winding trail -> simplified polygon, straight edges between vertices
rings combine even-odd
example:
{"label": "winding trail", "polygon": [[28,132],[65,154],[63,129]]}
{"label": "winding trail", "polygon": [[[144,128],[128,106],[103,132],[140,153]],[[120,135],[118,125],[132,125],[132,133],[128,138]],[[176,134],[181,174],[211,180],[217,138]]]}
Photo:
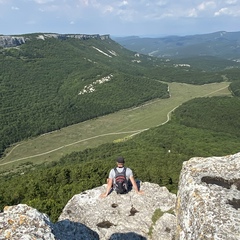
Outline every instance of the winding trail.
{"label": "winding trail", "polygon": [[[97,138],[110,135],[115,135],[129,133],[134,133],[131,136],[135,135],[141,132],[148,130],[148,128],[146,129],[131,131],[122,132],[108,133],[99,135],[91,137],[77,141],[70,144],[64,145],[55,149],[42,153],[26,157],[21,158],[8,162],[0,164],[0,166],[6,165],[12,163],[17,162],[19,161],[28,159],[41,156],[57,151],[66,147],[68,147],[82,142]],[[12,148],[12,150],[8,155],[14,150]],[[14,147],[15,149],[18,145]]]}
{"label": "winding trail", "polygon": [[[149,130],[149,128],[145,128],[147,129],[136,130],[134,131],[116,132],[115,132],[103,134],[98,135],[84,139],[59,147],[49,151],[34,155],[17,159],[9,162],[3,163],[0,164],[0,166],[6,165],[12,163],[10,164],[24,160],[41,156],[54,152],[59,150],[76,144],[93,139],[94,139],[105,136],[122,134],[131,133],[133,133],[129,136],[131,137],[147,130]],[[172,112],[177,108],[179,107],[179,105],[175,107],[167,113],[167,120],[164,122],[156,126],[160,126],[165,124],[170,121],[171,117],[170,117]],[[201,97],[205,97],[222,90],[228,87],[229,86],[225,86],[225,87],[218,89],[210,93],[204,95]],[[9,152],[7,156],[9,156],[13,151],[16,148],[22,144],[18,144]]]}

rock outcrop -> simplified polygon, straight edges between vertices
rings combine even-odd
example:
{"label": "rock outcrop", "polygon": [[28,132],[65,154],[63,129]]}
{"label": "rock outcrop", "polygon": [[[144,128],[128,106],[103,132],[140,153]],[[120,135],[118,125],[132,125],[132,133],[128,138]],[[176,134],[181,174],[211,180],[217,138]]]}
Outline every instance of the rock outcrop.
{"label": "rock outcrop", "polygon": [[20,37],[16,36],[0,36],[0,47],[14,47],[24,44],[26,42],[26,38],[19,36]]}
{"label": "rock outcrop", "polygon": [[27,41],[31,40],[33,38],[44,40],[48,38],[54,38],[64,40],[70,38],[75,38],[80,40],[97,39],[101,40],[105,40],[110,38],[110,35],[106,34],[106,35],[93,34],[95,35],[83,34],[56,34],[54,33],[50,34],[46,34],[42,33],[44,34],[37,34],[39,35],[33,34],[21,36],[3,36],[5,35],[0,36],[0,47],[7,48],[11,47],[15,47],[19,46],[23,44]]}
{"label": "rock outcrop", "polygon": [[102,239],[100,240],[109,239],[121,239],[142,240],[146,239],[163,240],[174,239],[176,229],[176,218],[174,214],[174,210],[176,199],[176,195],[171,193],[165,188],[155,184],[145,182],[141,184],[141,188],[144,192],[144,195],[139,195],[132,191],[124,195],[119,195],[113,192],[106,198],[103,199],[98,196],[106,190],[106,185],[75,195],[66,205],[57,223],[52,224],[47,216],[28,206],[21,204],[5,208],[3,213],[0,213],[0,239],[10,239],[14,240],[25,239],[44,239],[48,240],[55,239],[61,240]]}
{"label": "rock outcrop", "polygon": [[47,215],[41,213],[34,209],[23,204],[20,204],[16,206],[6,207],[4,209],[4,213],[0,213],[0,239],[35,239],[47,239],[51,240],[55,239],[54,235],[52,232],[52,225]]}
{"label": "rock outcrop", "polygon": [[[99,198],[100,194],[106,190],[106,186],[104,186],[75,195],[66,205],[59,219],[60,220],[68,219],[73,222],[80,222],[84,224],[94,231],[98,233],[100,239],[142,239],[169,240],[174,238],[176,225],[175,221],[176,219],[175,215],[166,212],[173,212],[175,207],[176,195],[171,193],[164,187],[154,184],[145,182],[141,184],[141,188],[144,192],[144,195],[135,194],[134,190],[124,195],[119,195],[113,192],[107,197],[103,199]],[[152,218],[155,216],[157,218],[155,223]],[[160,215],[164,215],[161,218]]]}
{"label": "rock outcrop", "polygon": [[193,158],[186,162],[184,162],[180,176],[179,188],[177,198],[176,212],[177,218],[177,239],[187,240],[194,239],[235,240],[240,239],[240,153],[222,157],[196,158]]}
{"label": "rock outcrop", "polygon": [[75,223],[68,220],[59,221],[55,224],[52,223],[47,215],[39,212],[39,211],[24,204],[20,204],[18,205],[4,208],[4,213],[0,213],[0,239],[23,240],[78,240],[95,239],[99,239],[98,234],[80,223]]}

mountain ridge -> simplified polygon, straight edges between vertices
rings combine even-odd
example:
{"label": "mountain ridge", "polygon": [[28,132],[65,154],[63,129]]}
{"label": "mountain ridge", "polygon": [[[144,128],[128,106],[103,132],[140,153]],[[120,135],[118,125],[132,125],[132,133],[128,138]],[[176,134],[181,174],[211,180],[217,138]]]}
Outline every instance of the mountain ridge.
{"label": "mountain ridge", "polygon": [[232,32],[221,31],[205,34],[201,34],[181,36],[169,36],[157,38],[144,38],[133,36],[135,37],[117,37],[113,39],[116,41],[128,49],[144,54],[157,57],[174,58],[184,58],[196,56],[214,56],[239,61],[240,45],[240,32]]}
{"label": "mountain ridge", "polygon": [[0,47],[6,48],[9,47],[16,47],[26,43],[26,41],[28,41],[35,38],[44,40],[48,38],[54,38],[58,39],[63,40],[70,38],[72,38],[82,40],[94,39],[105,40],[110,38],[110,35],[108,34],[103,35],[95,34],[67,34],[49,33],[34,33],[30,34],[10,35],[0,35]]}

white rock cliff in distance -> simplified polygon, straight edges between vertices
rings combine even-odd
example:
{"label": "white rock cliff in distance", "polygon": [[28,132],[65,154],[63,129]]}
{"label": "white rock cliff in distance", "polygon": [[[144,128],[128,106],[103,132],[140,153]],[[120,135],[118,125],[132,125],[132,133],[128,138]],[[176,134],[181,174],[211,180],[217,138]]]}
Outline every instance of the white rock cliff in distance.
{"label": "white rock cliff in distance", "polygon": [[177,196],[169,192],[165,187],[161,187],[156,184],[145,182],[140,183],[141,189],[146,193],[143,195],[138,195],[133,190],[127,194],[123,195],[117,195],[114,191],[105,199],[98,198],[106,189],[106,185],[101,186],[94,189],[83,192],[74,196],[67,204],[63,210],[57,223],[52,223],[46,215],[26,205],[22,204],[5,208],[3,213],[0,213],[0,239],[14,239],[26,240],[30,239],[63,240],[99,239],[104,240],[174,240],[211,240],[236,240],[240,238],[240,153],[223,157],[193,158],[188,161],[184,162],[180,176],[179,188]]}

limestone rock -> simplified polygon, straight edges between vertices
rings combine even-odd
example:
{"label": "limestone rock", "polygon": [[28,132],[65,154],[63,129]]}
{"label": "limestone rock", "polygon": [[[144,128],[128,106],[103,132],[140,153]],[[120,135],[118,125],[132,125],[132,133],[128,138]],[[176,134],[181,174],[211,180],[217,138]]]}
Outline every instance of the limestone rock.
{"label": "limestone rock", "polygon": [[[144,194],[140,195],[134,192],[133,190],[127,194],[119,195],[113,192],[107,197],[102,199],[98,196],[106,190],[106,185],[90,190],[84,192],[75,196],[68,202],[59,218],[59,221],[67,219],[72,222],[78,222],[83,224],[98,233],[100,239],[104,240],[105,239],[146,239],[163,240],[174,239],[176,225],[175,222],[175,216],[172,214],[164,215],[154,225],[152,218],[156,210],[161,210],[161,212],[166,212],[175,208],[176,195],[171,193],[164,187],[160,187],[159,185],[145,182],[141,183],[141,188],[144,192]],[[150,229],[153,228],[152,234],[150,234]],[[159,232],[160,228],[162,232]]]}
{"label": "limestone rock", "polygon": [[[171,193],[164,187],[160,187],[159,185],[145,182],[141,184],[141,189],[144,190],[144,195],[138,195],[133,190],[124,195],[119,195],[113,192],[106,198],[100,198],[100,194],[106,190],[106,185],[75,195],[68,203],[65,207],[57,223],[51,223],[47,215],[39,212],[35,209],[23,204],[9,207],[5,207],[4,212],[0,214],[0,239],[23,240],[37,239],[46,240],[83,240],[87,239],[96,240],[100,239],[103,240],[122,240],[126,239],[137,240],[145,239],[162,240],[174,239],[176,227],[176,218],[173,212],[176,200],[176,195]],[[151,220],[157,211],[161,213],[155,221]],[[171,210],[171,213],[164,213]]]}
{"label": "limestone rock", "polygon": [[176,219],[175,215],[167,213],[164,213],[162,217],[158,219],[154,227],[152,238],[153,240],[157,239],[162,240],[169,239],[174,240],[176,236]]}
{"label": "limestone rock", "polygon": [[24,44],[26,40],[26,38],[21,36],[0,36],[0,47],[14,47]]}
{"label": "limestone rock", "polygon": [[52,225],[47,215],[43,214],[32,208],[24,204],[20,204],[16,206],[5,207],[3,213],[0,213],[0,239],[23,240],[38,239],[42,239],[51,240],[56,239],[52,233]]}
{"label": "limestone rock", "polygon": [[180,176],[179,187],[177,197],[176,213],[177,217],[177,239],[185,239],[183,240],[194,239],[235,240],[240,239],[240,153],[222,157],[193,158],[183,164],[182,170]]}
{"label": "limestone rock", "polygon": [[4,212],[0,214],[0,239],[23,240],[74,240],[99,239],[98,234],[85,226],[84,224],[72,222],[68,220],[63,220],[54,224],[50,222],[49,217],[45,214],[41,213],[35,209],[23,204],[13,206],[4,208]]}
{"label": "limestone rock", "polygon": [[6,48],[19,46],[25,43],[27,41],[32,39],[30,38],[34,38],[44,40],[48,38],[54,38],[64,40],[69,38],[73,38],[81,40],[96,39],[102,40],[106,40],[110,38],[110,35],[106,34],[107,35],[92,34],[94,35],[84,34],[59,34],[51,33],[53,34],[47,33],[49,34],[41,34],[37,36],[33,36],[35,37],[29,35],[28,37],[24,36],[6,36],[4,35],[0,36],[0,47]]}

